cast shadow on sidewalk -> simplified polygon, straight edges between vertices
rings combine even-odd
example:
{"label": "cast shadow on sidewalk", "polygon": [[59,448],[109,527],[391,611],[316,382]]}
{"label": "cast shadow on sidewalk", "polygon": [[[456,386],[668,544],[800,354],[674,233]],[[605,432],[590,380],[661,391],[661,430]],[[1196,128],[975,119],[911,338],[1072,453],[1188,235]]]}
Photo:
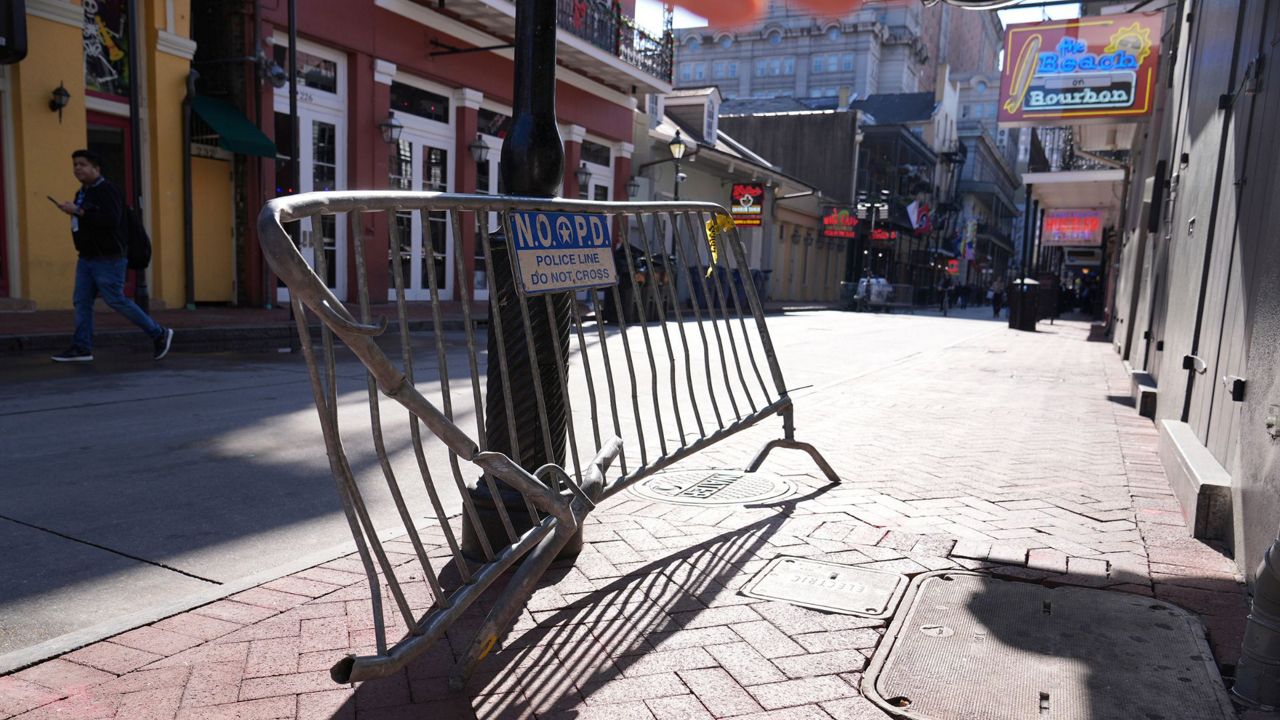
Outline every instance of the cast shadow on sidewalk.
{"label": "cast shadow on sidewalk", "polygon": [[[797,498],[758,508],[780,508],[780,513],[723,533],[635,568],[597,589],[581,593],[557,592],[561,580],[575,571],[572,563],[555,565],[538,587],[557,602],[545,604],[556,609],[526,611],[496,650],[480,666],[463,693],[450,693],[447,681],[455,660],[466,648],[497,593],[490,591],[454,625],[442,641],[395,676],[365,683],[331,716],[336,719],[375,716],[382,718],[511,718],[538,717],[575,718],[595,699],[610,701],[626,690],[630,679],[687,667],[661,667],[672,658],[653,655],[660,650],[689,649],[695,652],[696,633],[681,637],[680,632],[726,624],[705,619],[704,615],[754,601],[737,594],[736,587],[747,578],[742,566],[774,555],[763,555],[768,539],[791,517],[800,503],[817,499],[835,486],[828,485]],[[672,689],[672,696],[689,692],[682,686]],[[541,605],[536,593],[530,607]],[[711,666],[694,663],[689,669]]]}

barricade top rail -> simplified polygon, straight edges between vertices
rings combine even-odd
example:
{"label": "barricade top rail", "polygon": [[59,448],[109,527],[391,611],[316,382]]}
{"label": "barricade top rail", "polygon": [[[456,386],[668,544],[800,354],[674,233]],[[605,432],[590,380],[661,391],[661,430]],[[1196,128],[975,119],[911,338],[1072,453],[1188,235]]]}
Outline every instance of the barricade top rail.
{"label": "barricade top rail", "polygon": [[[767,444],[747,469],[755,471],[774,447],[806,450],[833,483],[839,479],[813,447],[795,440],[791,404],[748,265],[748,254],[725,208],[706,202],[614,202],[400,191],[313,192],[271,200],[258,218],[261,244],[270,267],[288,288],[333,476],[370,585],[376,634],[367,654],[350,656],[333,667],[334,680],[348,683],[388,674],[422,652],[504,571],[521,564],[458,667],[455,681],[460,684],[507,630],[552,559],[572,542],[584,519],[600,500],[771,416],[782,415],[784,436]],[[285,224],[321,216],[340,216],[325,227],[350,227],[358,318],[328,285],[330,254],[321,243],[309,263]],[[369,295],[366,214],[385,214],[394,319],[375,321]],[[337,365],[336,336],[366,368],[367,419],[352,413]],[[430,303],[430,334],[410,333],[406,303],[411,295]],[[490,301],[481,310],[467,281],[480,276],[469,263],[484,267]],[[412,561],[388,552],[382,539],[389,522],[404,538],[399,547]],[[461,331],[443,322],[447,294],[462,312]],[[399,331],[397,360],[378,341],[390,325]],[[313,342],[308,310],[321,320],[319,348]],[[354,472],[347,448],[365,458]],[[387,448],[412,448],[409,459]],[[381,407],[382,394],[400,405]],[[389,644],[389,629],[404,636]]]}

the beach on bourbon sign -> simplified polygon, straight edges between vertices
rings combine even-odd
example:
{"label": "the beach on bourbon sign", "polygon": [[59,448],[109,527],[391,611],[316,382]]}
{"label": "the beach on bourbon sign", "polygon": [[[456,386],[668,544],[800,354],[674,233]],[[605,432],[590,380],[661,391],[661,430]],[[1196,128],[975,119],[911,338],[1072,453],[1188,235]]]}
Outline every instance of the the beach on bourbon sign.
{"label": "the beach on bourbon sign", "polygon": [[554,292],[583,290],[611,286],[618,282],[612,247],[608,216],[594,214],[511,210],[508,215],[517,261],[521,288],[526,295]]}

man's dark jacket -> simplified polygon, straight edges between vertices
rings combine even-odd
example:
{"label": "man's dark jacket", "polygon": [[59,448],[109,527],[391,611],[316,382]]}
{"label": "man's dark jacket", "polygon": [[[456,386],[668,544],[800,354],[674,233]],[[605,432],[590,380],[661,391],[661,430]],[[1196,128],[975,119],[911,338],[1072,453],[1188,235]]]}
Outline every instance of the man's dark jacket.
{"label": "man's dark jacket", "polygon": [[80,257],[89,259],[116,258],[124,257],[126,247],[124,229],[124,202],[120,191],[109,181],[102,179],[95,184],[83,189],[84,196],[80,206],[84,213],[79,219],[77,231],[73,232],[73,240]]}

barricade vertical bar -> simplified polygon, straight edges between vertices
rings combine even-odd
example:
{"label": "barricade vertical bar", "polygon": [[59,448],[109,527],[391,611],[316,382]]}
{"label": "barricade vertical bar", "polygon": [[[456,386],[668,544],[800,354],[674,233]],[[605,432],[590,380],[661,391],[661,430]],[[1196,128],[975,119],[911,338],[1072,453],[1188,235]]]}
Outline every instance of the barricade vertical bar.
{"label": "barricade vertical bar", "polygon": [[[750,269],[744,253],[740,235],[736,225],[730,231],[732,238],[732,253],[735,259],[736,268],[743,279],[743,286],[744,294],[748,299],[749,306],[758,310],[762,314],[762,310],[753,279],[750,274]],[[762,393],[767,400],[770,394],[766,383],[760,371],[737,293],[732,293],[734,307],[738,317],[750,363],[760,385]],[[757,301],[753,304],[749,301],[753,298]]]}
{"label": "barricade vertical bar", "polygon": [[625,317],[624,307],[621,301],[618,286],[614,285],[610,289],[615,306],[618,311],[618,319],[619,333],[622,339],[625,359],[630,379],[632,404],[637,435],[639,439],[639,450],[641,458],[641,468],[648,465],[646,444],[644,439],[643,420],[640,408],[637,382]]}
{"label": "barricade vertical bar", "polygon": [[[682,417],[679,409],[677,368],[672,341],[667,323],[667,316],[664,297],[659,291],[657,282],[649,282],[650,291],[658,316],[669,361],[670,386],[673,410],[679,435],[679,446],[687,445]],[[641,239],[644,244],[646,263],[652,276],[655,265],[652,254],[650,235],[645,228],[643,215],[637,213],[636,217]],[[675,278],[668,273],[668,281],[664,284],[670,285]],[[654,214],[649,217],[656,226],[658,216]]]}
{"label": "barricade vertical bar", "polygon": [[[598,417],[598,401],[590,362],[589,353],[582,325],[583,321],[576,298],[571,306],[572,320],[578,340],[579,352],[582,359],[590,406],[591,410],[590,415],[595,446],[597,448],[601,447],[601,438]],[[594,289],[587,292],[594,293]]]}
{"label": "barricade vertical bar", "polygon": [[[590,292],[598,339],[602,354],[614,432],[617,437],[622,437],[620,415],[618,409],[616,388],[613,373],[612,364],[609,359],[608,345],[602,308],[607,299],[606,291],[593,289]],[[626,468],[625,453],[620,459],[620,468],[624,477],[627,473]],[[643,434],[640,441],[643,446]]]}
{"label": "barricade vertical bar", "polygon": [[[327,394],[328,406],[337,433],[336,384],[336,369],[332,333],[327,324],[321,323],[321,331],[322,353],[324,360],[327,384]],[[317,272],[320,278],[327,280],[327,257],[324,247],[323,235],[320,235],[319,243],[315,247],[315,260]],[[313,243],[317,235],[313,229]],[[321,223],[323,216],[318,216]]]}
{"label": "barricade vertical bar", "polygon": [[[476,346],[471,307],[471,294],[466,283],[465,270],[462,254],[461,226],[464,216],[462,208],[457,208],[451,228],[454,242],[455,282],[463,316],[464,332],[466,338],[473,399],[473,411],[476,418],[478,447],[483,452],[486,448],[486,437],[484,421],[484,410],[480,387]],[[518,538],[505,503],[496,503],[496,511],[510,542],[515,542]],[[498,491],[495,480],[489,473],[482,473],[482,479],[490,492],[491,497],[498,497]],[[476,212],[473,219],[478,222],[484,216],[480,212]],[[451,459],[456,466],[456,454],[451,453]],[[464,490],[463,495],[470,501],[469,493]],[[451,410],[445,409],[452,421]]]}
{"label": "barricade vertical bar", "polygon": [[[698,277],[703,290],[703,298],[706,303],[707,314],[716,339],[723,375],[723,384],[734,413],[734,421],[742,417],[730,383],[728,365],[722,336],[720,332],[718,320],[706,275],[701,261],[702,243],[698,234],[694,233],[691,238],[693,254]],[[705,222],[700,212],[695,215],[698,219],[698,228],[704,228]]]}
{"label": "barricade vertical bar", "polygon": [[[576,484],[581,487],[583,482],[575,429],[573,419],[570,395],[566,372],[567,366],[563,351],[559,343],[553,343],[553,349],[556,362],[557,374],[564,397],[567,421],[566,425],[569,445],[569,452],[574,468]],[[544,303],[549,323],[554,326],[555,320],[553,308],[549,302]],[[572,299],[571,306],[576,303],[576,299]]]}
{"label": "barricade vertical bar", "polygon": [[[392,267],[393,283],[395,287],[400,330],[403,340],[401,348],[406,382],[414,385],[414,367],[412,349],[408,340],[409,334],[403,273],[399,255],[399,230],[396,213],[392,212],[389,216],[392,247],[397,249]],[[426,462],[420,430],[419,419],[416,415],[410,414],[410,433],[416,461],[436,517],[442,519],[447,517],[435,487],[429,467]],[[470,582],[471,574],[470,569],[449,523],[440,521],[440,526],[449,546],[462,582]],[[484,538],[483,546],[490,550],[486,557],[492,556],[488,540]]]}
{"label": "barricade vertical bar", "polygon": [[[707,386],[718,427],[722,430],[725,426],[716,397],[711,371],[711,350],[703,321],[701,310],[694,294],[691,279],[690,284],[690,301],[704,350],[703,357],[707,382]],[[672,221],[673,233],[673,247],[676,253],[679,272],[686,277],[691,267],[688,263],[684,249],[684,242],[675,219],[676,214],[672,211],[669,215]],[[684,212],[679,214],[690,233],[693,232],[688,212]]]}
{"label": "barricade vertical bar", "polygon": [[[305,313],[301,301],[292,297],[303,352],[311,372],[312,385],[327,446],[331,471],[338,483],[358,549],[362,544],[361,533],[378,562],[407,628],[412,632],[417,629],[417,622],[395,577],[394,570],[379,541],[347,461],[340,439],[336,411],[336,397],[332,387],[326,389],[320,379]],[[385,627],[381,604],[381,594],[376,571],[365,550],[362,556],[370,583],[374,613],[376,641],[382,653],[386,649]]]}
{"label": "barricade vertical bar", "polygon": [[[531,380],[539,417],[547,418],[547,407],[544,390],[542,386],[542,374],[526,296],[516,288],[514,294],[518,301],[528,356],[530,362]],[[539,423],[543,439],[545,456],[548,462],[553,462],[556,457],[555,445],[548,422]],[[503,213],[504,234],[509,246],[513,238],[509,214]],[[520,273],[516,252],[508,251],[507,255],[510,262],[513,279]],[[550,298],[545,296],[539,300],[550,305]],[[554,321],[550,327],[555,327]]]}
{"label": "barricade vertical bar", "polygon": [[[671,307],[676,319],[676,327],[682,344],[687,388],[698,430],[699,437],[706,434],[695,393],[689,346],[684,326],[684,321],[677,291],[677,279],[683,274],[679,267],[671,269],[667,285],[667,293],[671,301]],[[667,221],[671,223],[674,245],[678,231],[672,215],[668,213]],[[646,236],[646,251],[652,256],[652,247],[649,243],[650,237]],[[656,243],[662,243],[655,228],[652,240]],[[655,212],[653,216],[656,224],[661,215]],[[664,332],[666,319],[663,312]],[[673,375],[673,386],[677,383]]]}
{"label": "barricade vertical bar", "polygon": [[[501,312],[491,310],[490,315],[492,325],[487,331],[493,334],[498,351],[498,358],[508,432],[508,438],[512,451],[511,458],[518,465],[522,465],[522,453],[516,428],[515,411],[511,393],[510,377]],[[481,239],[486,265],[492,273],[494,266],[491,249],[491,236],[487,223],[481,223]],[[539,516],[528,497],[524,497],[529,514],[530,521],[535,524],[540,521]],[[491,305],[500,300],[491,285],[489,301]],[[503,502],[501,496],[496,494],[492,496],[495,503]],[[487,363],[492,363],[493,359],[491,353],[487,358]]]}
{"label": "barricade vertical bar", "polygon": [[[405,528],[428,583],[437,601],[443,606],[447,606],[448,600],[431,565],[410,512],[406,504],[386,452],[380,413],[380,395],[373,376],[366,368],[366,379],[369,401],[371,428],[375,449],[381,469],[399,516]],[[358,295],[362,322],[369,324],[372,320],[368,289],[363,231],[360,222],[361,216],[360,212],[353,212],[351,224],[354,248]],[[402,343],[408,339],[402,336]]]}
{"label": "barricade vertical bar", "polygon": [[[633,297],[639,316],[638,323],[641,329],[650,371],[652,397],[658,434],[659,444],[661,448],[662,456],[666,456],[668,452],[662,420],[659,398],[659,387],[658,374],[648,327],[647,315],[644,309],[643,291],[637,288],[633,293]],[[630,240],[628,232],[622,243],[628,268],[635,268]],[[643,221],[637,214],[637,222]]]}
{"label": "barricade vertical bar", "polygon": [[[747,298],[754,317],[757,328],[777,393],[781,396],[787,396],[787,390],[770,336],[765,325],[762,302],[756,294],[754,286],[748,289]],[[739,264],[744,262],[742,246],[740,240],[733,245],[733,251],[739,258]],[[735,226],[733,232],[737,240],[737,230]]]}
{"label": "barricade vertical bar", "polygon": [[[423,246],[424,255],[430,252],[431,262],[427,264],[428,287],[432,311],[434,335],[437,356],[438,374],[442,397],[442,406],[446,417],[453,422],[452,400],[447,358],[444,341],[444,329],[439,296],[439,281],[436,275],[434,240],[428,231],[431,227],[427,210],[419,210],[419,217],[424,239]],[[478,527],[479,523],[476,509],[464,482],[456,453],[450,448],[449,457],[452,474],[463,505],[464,511]],[[492,559],[492,548],[486,532],[480,532],[479,537],[485,547],[486,559]],[[458,220],[455,216],[450,224],[449,210],[446,210],[446,223],[456,228]],[[455,278],[458,284],[462,282],[462,278]],[[446,247],[450,238],[445,237]]]}
{"label": "barricade vertical bar", "polygon": [[[713,269],[711,276],[719,300],[726,331],[740,385],[744,391],[748,404],[754,413],[758,410],[750,391],[741,364],[739,351],[734,336],[733,326],[729,306],[730,300],[726,298],[726,291],[720,279],[720,274]],[[730,286],[727,291],[728,295],[736,300],[736,294],[733,287],[731,267],[727,256],[721,262],[725,264],[726,280]],[[700,211],[699,216],[704,225],[708,218],[704,217]]]}

